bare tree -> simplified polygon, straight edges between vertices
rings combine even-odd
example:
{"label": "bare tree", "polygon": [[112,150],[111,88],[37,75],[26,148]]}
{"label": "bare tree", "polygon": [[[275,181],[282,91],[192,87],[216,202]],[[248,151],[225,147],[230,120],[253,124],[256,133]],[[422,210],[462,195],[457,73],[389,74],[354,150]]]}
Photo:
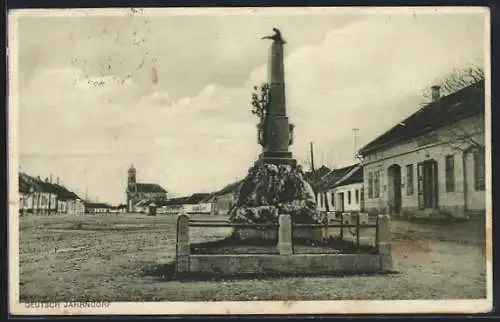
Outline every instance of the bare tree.
{"label": "bare tree", "polygon": [[[484,80],[485,76],[484,69],[476,65],[471,65],[461,68],[456,68],[450,73],[435,80],[434,85],[438,85],[440,88],[440,93],[443,95],[448,95]],[[484,144],[483,144],[474,138],[474,134],[480,130],[478,125],[472,129],[465,129],[457,118],[450,130],[450,135],[447,144],[454,149],[464,151],[462,150],[473,148],[480,148],[484,149]],[[428,105],[432,99],[431,95],[427,90],[423,95],[426,100],[420,104],[422,105]],[[481,92],[481,97],[484,97],[484,87],[477,87]]]}
{"label": "bare tree", "polygon": [[[456,68],[450,73],[438,78],[434,81],[434,85],[440,86],[441,93],[444,95],[448,95],[466,87],[472,85],[481,81],[485,79],[485,74],[483,68],[475,65],[469,65],[469,66],[460,68]],[[432,99],[430,93],[426,90],[423,95],[427,102],[423,102],[422,104],[428,104],[428,101]]]}

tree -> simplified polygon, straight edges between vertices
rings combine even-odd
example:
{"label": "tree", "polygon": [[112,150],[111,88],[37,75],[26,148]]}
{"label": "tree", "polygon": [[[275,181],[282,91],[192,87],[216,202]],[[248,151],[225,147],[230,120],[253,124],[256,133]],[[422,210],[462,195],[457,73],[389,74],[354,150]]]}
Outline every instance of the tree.
{"label": "tree", "polygon": [[[485,79],[485,74],[483,68],[475,65],[469,65],[469,66],[460,68],[456,68],[450,73],[442,77],[437,78],[434,82],[434,84],[440,86],[441,93],[444,95],[448,95],[466,87],[472,85],[481,81]],[[431,96],[429,92],[425,92],[423,96],[427,99],[431,99]]]}
{"label": "tree", "polygon": [[252,94],[252,98],[251,102],[252,108],[251,113],[259,117],[260,122],[262,125],[265,121],[269,100],[269,84],[264,83],[259,86],[254,86],[254,91]]}
{"label": "tree", "polygon": [[[462,68],[456,68],[450,73],[435,80],[434,84],[440,87],[440,95],[448,95],[484,80],[485,76],[484,70],[482,67],[475,65],[470,65]],[[467,129],[462,126],[459,120],[455,120],[453,127],[450,130],[450,134],[447,144],[454,149],[463,151],[467,149],[476,148],[484,149],[484,145],[474,137],[475,132],[479,130],[478,126],[472,129]],[[432,97],[427,90],[423,95],[426,100],[422,105],[428,105]],[[481,97],[484,97],[484,87],[480,87],[477,89],[481,91]]]}

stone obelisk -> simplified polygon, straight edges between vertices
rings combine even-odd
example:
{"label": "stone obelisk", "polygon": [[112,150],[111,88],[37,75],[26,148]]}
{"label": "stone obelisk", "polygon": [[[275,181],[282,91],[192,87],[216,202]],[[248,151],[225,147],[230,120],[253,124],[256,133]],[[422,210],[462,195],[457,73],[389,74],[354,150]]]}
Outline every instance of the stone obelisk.
{"label": "stone obelisk", "polygon": [[273,36],[263,37],[263,39],[272,39],[273,41],[271,45],[268,66],[268,74],[269,96],[266,118],[264,126],[264,140],[263,151],[260,158],[264,163],[283,164],[293,164],[296,162],[292,158],[292,154],[289,150],[289,145],[291,145],[293,140],[293,126],[289,122],[286,111],[285,79],[284,64],[284,44],[286,43],[283,39],[279,30],[273,27],[275,33]]}

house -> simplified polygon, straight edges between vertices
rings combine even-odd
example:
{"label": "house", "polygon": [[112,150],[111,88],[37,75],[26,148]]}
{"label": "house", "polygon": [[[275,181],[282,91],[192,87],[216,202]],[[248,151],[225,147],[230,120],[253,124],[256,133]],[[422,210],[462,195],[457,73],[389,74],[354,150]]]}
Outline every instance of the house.
{"label": "house", "polygon": [[484,213],[485,209],[485,123],[484,114],[485,106],[484,81],[481,81],[441,98],[438,86],[433,86],[433,101],[367,144],[358,153],[363,158],[365,198],[364,203],[366,210],[372,213],[385,213],[397,216],[445,216],[464,217],[476,213]]}
{"label": "house", "polygon": [[103,213],[109,213],[111,208],[111,206],[105,203],[94,202],[86,201],[85,204],[85,212],[88,213],[92,214]]}
{"label": "house", "polygon": [[39,177],[35,178],[24,173],[19,173],[18,178],[19,178],[20,206],[20,212],[25,213],[48,214],[55,213],[57,209],[57,199],[56,188],[50,183],[47,177],[44,181]]}
{"label": "house", "polygon": [[53,184],[48,177],[44,181],[39,177],[34,177],[22,172],[18,173],[19,183],[19,211],[22,213],[51,214],[58,213],[71,213],[75,214],[84,212],[84,207],[83,202],[76,194],[65,187],[59,184],[59,180]]}
{"label": "house", "polygon": [[155,202],[159,209],[158,213],[176,214],[182,211],[186,212],[188,214],[208,214],[212,212],[212,203],[203,202],[210,196],[208,193],[195,193],[190,196],[180,197],[170,199],[165,201]]}
{"label": "house", "polygon": [[163,199],[167,199],[167,192],[164,188],[159,185],[155,183],[137,183],[136,178],[136,170],[132,164],[128,171],[128,176],[126,192],[126,203],[128,208],[128,212],[140,212],[143,208],[136,208],[136,205],[142,200]]}
{"label": "house", "polygon": [[240,180],[233,183],[227,185],[218,191],[211,194],[206,198],[204,202],[213,203],[213,214],[228,214],[231,209],[237,201],[237,195],[240,187],[244,180]]}
{"label": "house", "polygon": [[320,178],[316,184],[317,193],[316,194],[317,207],[319,211],[334,212],[338,212],[361,211],[363,202],[363,168],[361,164],[357,163],[357,164],[347,166],[342,168],[330,170],[327,174]]}

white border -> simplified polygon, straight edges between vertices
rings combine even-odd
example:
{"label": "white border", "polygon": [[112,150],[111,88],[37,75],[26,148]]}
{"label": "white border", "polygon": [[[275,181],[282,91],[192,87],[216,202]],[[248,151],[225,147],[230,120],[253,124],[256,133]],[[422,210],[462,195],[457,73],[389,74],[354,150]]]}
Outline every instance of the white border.
{"label": "white border", "polygon": [[491,218],[492,214],[491,177],[491,140],[485,139],[486,155],[486,216],[487,300],[447,300],[341,301],[259,301],[237,302],[114,302],[103,308],[64,308],[63,302],[60,309],[31,309],[19,302],[19,255],[18,176],[18,160],[16,122],[18,115],[18,80],[15,72],[18,61],[17,43],[18,39],[18,19],[22,17],[69,17],[141,15],[216,15],[269,14],[273,15],[334,14],[412,14],[418,13],[433,14],[480,13],[485,15],[485,61],[486,91],[485,132],[486,138],[491,138],[491,79],[490,68],[491,63],[490,48],[490,16],[488,7],[346,7],[328,8],[324,7],[306,8],[196,8],[130,9],[41,9],[10,10],[8,17],[8,47],[7,52],[9,64],[9,107],[7,111],[9,123],[8,147],[9,155],[8,166],[9,172],[9,214],[8,218],[9,240],[8,250],[9,260],[9,310],[11,314],[22,315],[133,315],[154,315],[215,314],[219,315],[234,314],[379,314],[425,313],[478,313],[487,312],[492,309],[492,241]]}

